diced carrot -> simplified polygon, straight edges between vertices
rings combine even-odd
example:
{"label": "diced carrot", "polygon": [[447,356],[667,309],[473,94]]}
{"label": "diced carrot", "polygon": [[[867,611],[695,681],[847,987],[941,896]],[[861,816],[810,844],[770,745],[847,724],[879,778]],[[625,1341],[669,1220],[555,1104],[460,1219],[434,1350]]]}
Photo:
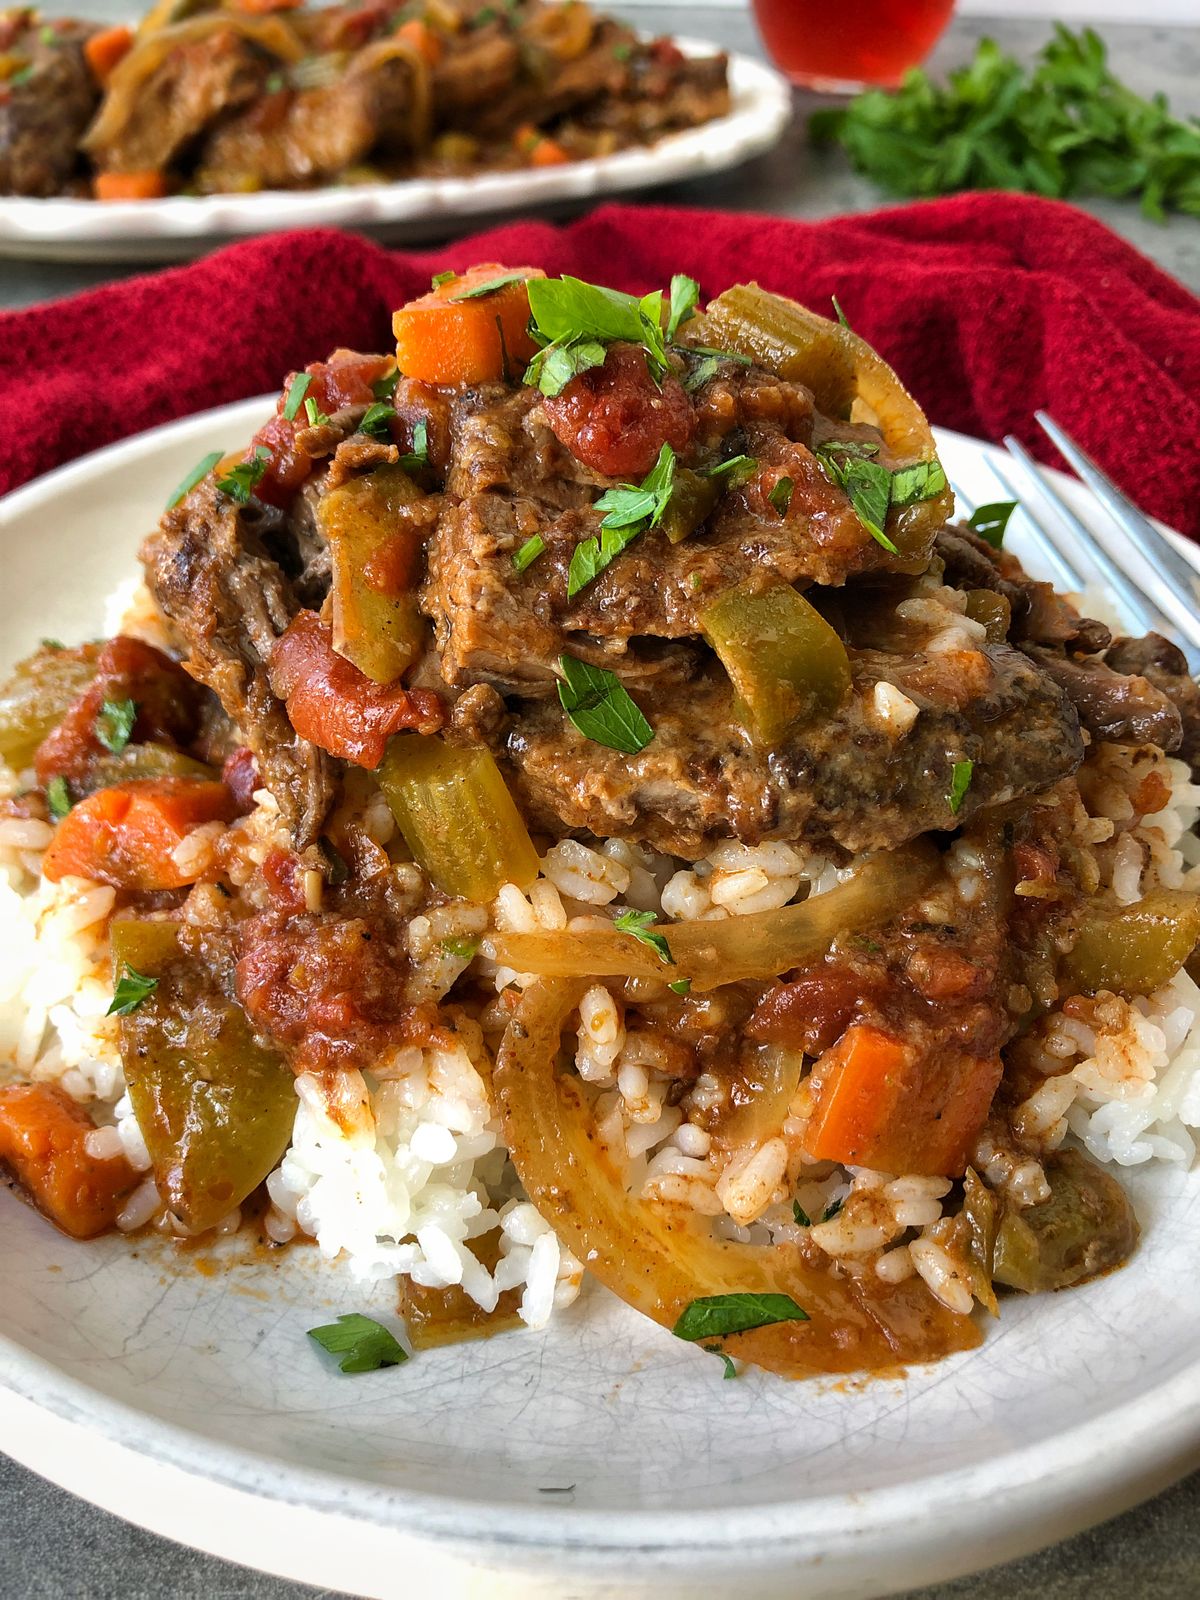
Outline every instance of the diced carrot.
{"label": "diced carrot", "polygon": [[137,200],[159,198],[167,193],[166,175],[158,169],[125,173],[109,172],[98,173],[93,180],[95,198],[104,201]]}
{"label": "diced carrot", "polygon": [[235,0],[235,9],[246,13],[258,15],[287,10],[296,9],[304,4],[304,0]]}
{"label": "diced carrot", "polygon": [[532,124],[523,124],[514,135],[514,143],[532,167],[547,167],[569,163],[571,158],[563,147]]}
{"label": "diced carrot", "polygon": [[86,1142],[94,1126],[87,1113],[58,1088],[47,1084],[17,1084],[0,1087],[0,1163],[8,1165],[41,1212],[69,1235],[81,1239],[93,1237],[112,1225],[125,1195],[137,1184],[138,1176],[122,1153],[103,1159],[89,1153]]}
{"label": "diced carrot", "polygon": [[811,1157],[898,1174],[961,1176],[999,1083],[1002,1067],[999,1058],[970,1057],[946,1043],[923,1053],[913,1045],[870,1024],[854,1024],[813,1069],[822,1085],[805,1143]]}
{"label": "diced carrot", "polygon": [[405,22],[395,29],[393,38],[404,41],[412,46],[430,66],[438,65],[444,53],[444,47],[441,39],[425,20],[416,18]]}
{"label": "diced carrot", "polygon": [[84,44],[84,55],[93,74],[101,85],[106,84],[111,73],[132,47],[134,37],[130,28],[123,26],[113,26],[93,34]]}
{"label": "diced carrot", "polygon": [[[529,305],[524,279],[545,276],[539,269],[524,267],[513,269],[489,262],[456,276],[395,312],[393,320],[399,370],[406,376],[430,383],[461,387],[500,379],[507,371],[515,378],[537,348],[528,335]],[[507,277],[514,272],[520,275],[519,280],[506,282],[493,291],[464,299],[490,282]]]}
{"label": "diced carrot", "polygon": [[126,889],[147,891],[180,888],[196,880],[197,872],[180,868],[172,855],[191,828],[214,820],[231,821],[236,813],[236,801],[223,783],[186,778],[140,779],[100,790],[75,806],[61,821],[43,859],[43,873],[53,882],[72,874]]}

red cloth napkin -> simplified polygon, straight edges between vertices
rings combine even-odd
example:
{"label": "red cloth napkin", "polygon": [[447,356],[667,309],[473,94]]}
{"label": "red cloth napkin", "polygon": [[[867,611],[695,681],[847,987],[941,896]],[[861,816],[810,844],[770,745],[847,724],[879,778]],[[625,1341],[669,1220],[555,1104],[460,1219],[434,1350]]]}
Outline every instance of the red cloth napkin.
{"label": "red cloth napkin", "polygon": [[520,221],[430,252],[391,253],[355,235],[324,231],[271,236],[230,247],[194,264],[115,284],[64,301],[0,316],[0,488],[8,488],[100,445],[210,406],[278,387],[287,371],[323,357],[334,347],[386,350],[393,307],[427,289],[432,272],[488,259],[573,274],[639,293],[664,284],[676,270],[696,276],[706,297],[752,277],[827,314],[835,293],[852,324],[893,364],[933,421],[993,441],[1012,431],[1045,460],[1057,459],[1031,417],[1037,407],[1048,409],[1145,509],[1200,539],[1200,302],[1098,222],[1065,204],[1005,195],[977,194],[815,223],[654,207],[608,206],[566,226]]}

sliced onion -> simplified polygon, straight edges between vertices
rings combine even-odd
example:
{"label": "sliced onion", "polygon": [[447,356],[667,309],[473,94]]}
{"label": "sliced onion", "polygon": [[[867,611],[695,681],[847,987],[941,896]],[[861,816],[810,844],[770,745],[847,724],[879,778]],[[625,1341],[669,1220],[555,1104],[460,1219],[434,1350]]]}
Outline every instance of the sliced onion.
{"label": "sliced onion", "polygon": [[926,888],[939,870],[939,857],[933,846],[920,841],[896,851],[871,857],[846,882],[829,891],[781,909],[715,921],[663,924],[655,930],[666,938],[674,964],[667,966],[650,946],[615,928],[575,933],[499,933],[488,936],[482,947],[487,956],[520,972],[559,977],[627,976],[678,979],[687,977],[698,992],[746,979],[766,979],[822,957],[839,934],[886,923]]}
{"label": "sliced onion", "polygon": [[914,1278],[898,1285],[840,1277],[804,1262],[800,1245],[745,1246],[712,1239],[706,1220],[654,1207],[629,1195],[600,1141],[580,1080],[556,1072],[562,1029],[586,986],[582,981],[547,981],[528,989],[503,1040],[494,1077],[507,1144],[525,1189],[545,1220],[594,1275],[628,1304],[668,1329],[692,1301],[706,1296],[752,1292],[786,1293],[807,1313],[810,1320],[779,1323],[726,1338],[724,1350],[790,1377],[891,1368],[906,1362],[927,1361],[977,1345],[981,1338],[971,1319],[948,1311]]}

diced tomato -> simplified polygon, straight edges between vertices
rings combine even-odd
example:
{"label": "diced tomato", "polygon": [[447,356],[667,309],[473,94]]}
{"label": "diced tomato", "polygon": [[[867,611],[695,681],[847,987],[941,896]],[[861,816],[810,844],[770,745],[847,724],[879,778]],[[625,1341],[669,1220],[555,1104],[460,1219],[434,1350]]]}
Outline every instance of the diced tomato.
{"label": "diced tomato", "polygon": [[0,1164],[8,1165],[41,1212],[73,1238],[91,1238],[113,1225],[123,1198],[138,1183],[138,1176],[122,1153],[102,1160],[87,1150],[87,1137],[95,1128],[89,1116],[60,1089],[46,1084],[17,1084],[0,1087]]}
{"label": "diced tomato", "polygon": [[222,780],[229,789],[239,814],[248,814],[254,807],[253,794],[261,785],[256,758],[252,750],[247,747],[239,747],[225,761],[222,772]]}
{"label": "diced tomato", "polygon": [[677,379],[669,373],[657,384],[647,365],[645,352],[634,344],[612,344],[602,366],[588,370],[570,381],[559,395],[547,399],[544,405],[549,424],[561,443],[582,463],[614,479],[639,479],[651,471],[665,442],[678,454],[686,450],[695,432],[696,420],[693,404]]}
{"label": "diced tomato", "polygon": [[291,853],[280,849],[270,850],[262,864],[262,874],[274,900],[282,908],[296,912],[304,911],[306,904],[306,897],[299,880],[302,864],[298,857]]}
{"label": "diced tomato", "polygon": [[120,634],[102,646],[92,682],[36,752],[35,764],[38,780],[43,787],[56,775],[77,783],[85,780],[93,762],[107,753],[96,729],[106,701],[115,705],[131,699],[137,708],[131,739],[186,747],[196,735],[201,709],[202,690],[177,662],[146,642]]}
{"label": "diced tomato", "polygon": [[[310,426],[303,401],[292,420],[283,415],[291,387],[298,374],[292,372],[285,383],[276,408],[276,415],[256,433],[243,459],[250,460],[260,444],[271,453],[265,471],[255,491],[259,499],[285,509],[312,470],[313,460],[296,442],[296,434]],[[311,379],[303,400],[312,401],[317,411],[329,416],[346,407],[372,405],[375,397],[371,386],[393,366],[388,358],[338,349],[327,362],[312,363],[304,369]]]}
{"label": "diced tomato", "polygon": [[815,969],[767,991],[751,1016],[746,1030],[751,1037],[817,1055],[828,1048],[843,1034],[861,1003],[868,998],[863,978],[858,974],[836,966]]}
{"label": "diced tomato", "polygon": [[56,882],[67,876],[79,876],[124,889],[143,891],[176,889],[196,880],[196,873],[181,869],[172,858],[174,852],[190,830],[209,821],[231,821],[237,812],[231,793],[223,783],[184,778],[135,780],[100,790],[75,806],[59,824],[42,861],[45,878]]}
{"label": "diced tomato", "polygon": [[389,736],[410,728],[423,733],[434,732],[445,720],[444,704],[432,691],[377,684],[333,649],[331,629],[312,611],[300,611],[273,649],[270,666],[272,689],[286,702],[288,715],[297,734],[339,758],[373,770],[382,761]]}
{"label": "diced tomato", "polygon": [[944,1039],[926,1051],[877,1027],[862,1022],[849,1027],[837,1044],[821,1058],[813,1072],[821,1086],[805,1142],[810,1157],[897,1174],[961,1176],[988,1112],[1003,1070],[999,1054],[989,1058],[972,1057]]}
{"label": "diced tomato", "polygon": [[397,9],[396,5],[369,3],[353,9],[337,8],[315,13],[313,20],[319,25],[316,44],[319,52],[358,49],[388,28]]}

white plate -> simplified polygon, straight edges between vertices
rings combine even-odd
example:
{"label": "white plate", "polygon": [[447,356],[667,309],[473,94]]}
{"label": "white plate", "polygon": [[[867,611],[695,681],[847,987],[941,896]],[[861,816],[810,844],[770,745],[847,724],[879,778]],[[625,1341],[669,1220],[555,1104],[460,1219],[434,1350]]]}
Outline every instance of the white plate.
{"label": "white plate", "polygon": [[[518,1333],[421,1355],[403,1368],[352,1378],[330,1372],[304,1334],[340,1309],[391,1309],[388,1291],[357,1292],[307,1250],[206,1278],[183,1256],[116,1238],[76,1245],[0,1190],[0,1444],[44,1474],[130,1519],[210,1551],[320,1585],[377,1595],[571,1600],[695,1600],[696,1594],[860,1596],[907,1588],[1009,1558],[1113,1513],[1188,1469],[1200,1443],[1200,1278],[1195,1269],[1200,1177],[1171,1170],[1126,1174],[1144,1229],[1144,1244],[1124,1271],[1061,1295],[1008,1301],[982,1349],[896,1381],[794,1384],[750,1370],[725,1383],[719,1366],[594,1288],[545,1335]],[[241,442],[270,407],[256,399],[127,441],[53,474],[0,502],[6,590],[0,657],[10,661],[46,634],[73,639],[99,630],[101,596],[121,579],[169,491],[205,451]],[[976,502],[998,497],[982,444],[943,432],[941,454],[952,479]]]}
{"label": "white plate", "polygon": [[[63,260],[162,259],[197,254],[220,240],[289,229],[323,226],[373,230],[407,241],[446,236],[502,214],[581,205],[597,196],[699,177],[734,167],[776,144],[792,115],[791,88],[779,72],[737,53],[729,58],[731,109],[727,115],[696,128],[667,136],[653,145],[556,167],[455,178],[420,178],[381,184],[125,202],[0,197],[0,256]],[[676,41],[689,55],[713,54],[714,44],[682,39]]]}

